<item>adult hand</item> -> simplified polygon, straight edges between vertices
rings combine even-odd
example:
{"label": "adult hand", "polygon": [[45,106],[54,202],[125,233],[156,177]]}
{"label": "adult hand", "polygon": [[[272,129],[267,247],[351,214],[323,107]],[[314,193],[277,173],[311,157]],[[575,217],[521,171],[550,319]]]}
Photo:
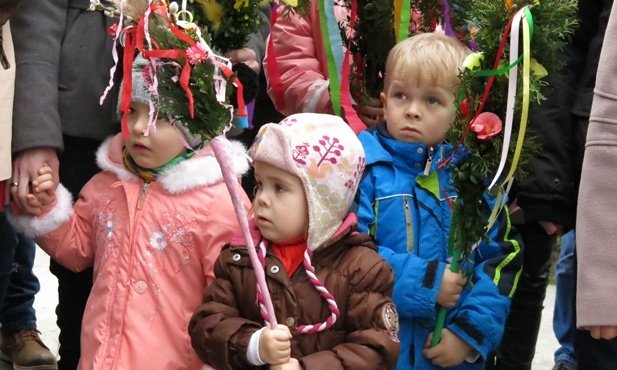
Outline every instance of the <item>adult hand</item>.
{"label": "adult hand", "polygon": [[[56,185],[53,183],[52,174],[52,169],[47,165],[39,170],[39,176],[34,180],[32,182],[33,193],[27,194],[26,201],[31,215],[41,215],[41,207],[51,204],[55,199],[55,189]],[[13,197],[16,198],[17,196],[18,187],[11,187],[11,192]]]}
{"label": "adult hand", "polygon": [[617,335],[617,326],[592,326],[586,327],[590,332],[591,336],[596,339],[602,339],[609,340],[614,339]]}
{"label": "adult hand", "polygon": [[256,55],[255,51],[249,48],[243,48],[239,49],[232,50],[223,54],[223,56],[229,59],[233,64],[238,63],[244,63],[250,67],[253,70],[259,74],[260,69],[260,65],[256,59]]}
{"label": "adult hand", "polygon": [[278,325],[276,329],[273,330],[267,326],[261,333],[259,343],[259,355],[262,361],[271,365],[283,364],[289,362],[291,351],[291,346],[290,339],[292,337],[288,327],[284,325]]}
{"label": "adult hand", "polygon": [[425,358],[431,360],[432,364],[441,367],[452,367],[461,364],[472,352],[474,348],[448,329],[443,329],[441,333],[442,334],[440,342],[435,346],[431,348],[430,343],[432,336],[432,332],[428,337],[422,353]]}
{"label": "adult hand", "polygon": [[13,162],[13,175],[10,186],[16,189],[11,189],[11,194],[16,205],[23,212],[33,214],[39,209],[28,204],[28,194],[32,194],[31,184],[39,175],[39,170],[47,165],[51,168],[51,176],[55,187],[59,182],[59,163],[57,154],[55,149],[50,147],[40,147],[25,150],[17,154]]}
{"label": "adult hand", "polygon": [[353,107],[356,111],[359,117],[365,125],[369,128],[375,125],[383,119],[383,106],[380,99],[373,98],[369,98],[362,101],[360,105],[354,105]]}
{"label": "adult hand", "polygon": [[553,235],[562,236],[563,234],[563,225],[558,224],[548,221],[539,221],[540,224],[544,229],[548,236],[549,235]]}

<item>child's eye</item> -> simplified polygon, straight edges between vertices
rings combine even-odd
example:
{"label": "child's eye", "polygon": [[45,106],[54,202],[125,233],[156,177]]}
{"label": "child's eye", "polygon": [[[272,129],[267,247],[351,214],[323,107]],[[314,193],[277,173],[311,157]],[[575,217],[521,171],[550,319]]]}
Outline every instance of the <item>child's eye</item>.
{"label": "child's eye", "polygon": [[437,99],[433,98],[427,98],[427,103],[431,105],[437,104],[439,101]]}
{"label": "child's eye", "polygon": [[258,182],[254,187],[253,192],[253,196],[256,196],[260,190],[261,190],[263,186],[262,183]]}
{"label": "child's eye", "polygon": [[282,186],[277,184],[275,187],[276,192],[279,193],[287,191],[285,187]]}
{"label": "child's eye", "polygon": [[400,93],[395,93],[394,96],[396,99],[402,100],[406,98],[406,96],[402,93],[398,92]]}

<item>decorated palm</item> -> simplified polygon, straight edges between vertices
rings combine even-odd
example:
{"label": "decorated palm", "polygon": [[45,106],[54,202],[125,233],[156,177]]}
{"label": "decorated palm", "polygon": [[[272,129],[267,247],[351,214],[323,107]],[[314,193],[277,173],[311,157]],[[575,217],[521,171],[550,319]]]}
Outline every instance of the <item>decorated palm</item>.
{"label": "decorated palm", "polygon": [[[206,5],[215,1],[201,1],[200,17],[195,18],[192,12],[184,6],[180,7],[175,3],[168,4],[161,0],[117,0],[116,7],[110,11],[120,16],[120,26],[115,31],[116,39],[124,42],[123,66],[130,72],[135,50],[150,62],[143,70],[143,78],[149,83],[152,102],[149,127],[153,129],[158,115],[185,125],[192,134],[199,134],[204,142],[209,142],[221,167],[222,173],[231,196],[238,221],[240,225],[258,281],[258,290],[262,297],[267,315],[266,320],[271,326],[276,327],[276,319],[266,283],[263,268],[259,260],[249,231],[248,218],[243,205],[243,194],[233,168],[228,141],[223,134],[232,124],[233,118],[246,117],[242,91],[243,86],[233,71],[230,61],[216,53],[220,50],[243,47],[250,33],[255,31],[257,21],[245,19],[257,17],[254,5],[259,2],[255,0],[236,1],[237,7],[231,7],[237,12],[230,11],[214,16]],[[131,73],[125,73],[122,92],[123,132],[127,135],[126,117],[131,100]],[[196,19],[207,20],[215,33],[209,34],[207,28],[194,23]],[[233,91],[236,92],[236,108],[231,104]],[[229,28],[227,33],[223,27]]]}
{"label": "decorated palm", "polygon": [[[457,116],[447,135],[447,140],[455,146],[454,156],[441,166],[451,166],[452,180],[458,195],[452,206],[453,215],[449,240],[449,251],[452,257],[451,271],[459,271],[460,264],[483,239],[503,208],[508,190],[513,180],[525,176],[525,167],[539,150],[527,128],[529,109],[544,99],[540,88],[547,84],[541,78],[558,70],[562,66],[557,54],[574,30],[577,0],[461,0],[452,2],[434,1],[438,20],[450,19],[452,23],[445,27],[476,51],[467,58],[461,77],[461,87],[457,99]],[[498,200],[487,221],[484,213],[483,195],[487,190]],[[432,346],[439,342],[447,309],[441,307],[432,340]],[[438,22],[423,18],[421,28],[427,28]],[[427,5],[427,1],[418,1],[418,9],[422,11]]]}

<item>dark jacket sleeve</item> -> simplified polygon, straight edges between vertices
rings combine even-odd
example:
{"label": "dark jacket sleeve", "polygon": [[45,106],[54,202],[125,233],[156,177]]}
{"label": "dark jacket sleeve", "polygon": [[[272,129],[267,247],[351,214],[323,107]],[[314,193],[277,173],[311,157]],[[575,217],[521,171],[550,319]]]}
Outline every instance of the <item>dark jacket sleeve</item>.
{"label": "dark jacket sleeve", "polygon": [[[15,45],[16,65],[15,98],[13,124],[13,140],[12,149],[14,153],[37,147],[50,147],[63,150],[63,135],[100,141],[119,132],[120,127],[117,112],[117,92],[122,74],[122,63],[118,64],[114,76],[115,84],[101,104],[100,100],[110,80],[110,69],[115,64],[112,56],[113,38],[108,32],[108,27],[117,22],[117,18],[107,17],[103,11],[89,11],[90,0],[30,0],[21,1],[11,21]],[[120,62],[122,50],[118,50]]]}
{"label": "dark jacket sleeve", "polygon": [[16,78],[13,133],[13,152],[35,147],[45,147],[62,148],[62,132],[58,104],[58,73],[62,40],[65,30],[67,12],[69,0],[29,0],[20,2],[11,21],[11,28],[13,36],[16,59]]}
{"label": "dark jacket sleeve", "polygon": [[204,290],[203,304],[197,308],[190,321],[188,328],[193,349],[201,360],[219,370],[224,369],[232,370],[241,369],[252,369],[257,368],[248,363],[246,355],[248,344],[253,333],[263,326],[253,321],[242,318],[240,313],[239,304],[229,270],[224,261],[226,253],[222,253],[215,265],[215,272],[216,280]]}
{"label": "dark jacket sleeve", "polygon": [[564,67],[561,72],[547,76],[548,87],[543,91],[547,99],[531,112],[530,128],[535,134],[541,149],[530,169],[530,173],[518,185],[517,191],[518,205],[524,210],[526,221],[549,221],[563,225],[568,229],[574,226],[578,188],[587,126],[590,112],[598,60],[611,1],[607,0],[589,0],[579,2],[580,25],[570,42],[563,51]]}
{"label": "dark jacket sleeve", "polygon": [[341,369],[394,369],[398,358],[400,346],[397,336],[398,328],[398,318],[395,307],[390,298],[394,279],[392,270],[389,265],[374,252],[369,255],[366,248],[354,248],[354,257],[350,254],[345,257],[358,262],[357,266],[362,266],[351,273],[349,278],[351,287],[347,305],[348,309],[345,324],[348,333],[346,341],[327,351],[320,351],[298,359],[305,370]]}

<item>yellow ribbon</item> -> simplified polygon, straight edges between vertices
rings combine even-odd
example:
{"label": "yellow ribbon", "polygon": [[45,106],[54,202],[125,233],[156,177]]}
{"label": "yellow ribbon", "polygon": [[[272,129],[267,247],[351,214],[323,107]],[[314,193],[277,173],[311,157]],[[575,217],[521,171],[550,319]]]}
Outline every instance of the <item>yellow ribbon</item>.
{"label": "yellow ribbon", "polygon": [[530,43],[531,39],[530,34],[530,27],[526,16],[522,17],[523,27],[523,51],[524,55],[523,60],[523,86],[522,91],[523,95],[521,116],[519,129],[519,133],[512,162],[511,167],[507,176],[504,180],[504,184],[512,177],[517,167],[523,144],[528,119],[530,96]]}
{"label": "yellow ribbon", "polygon": [[394,28],[396,40],[398,40],[399,29],[401,21],[402,1],[404,0],[395,0],[394,3],[394,23],[395,21]]}
{"label": "yellow ribbon", "polygon": [[522,92],[523,96],[519,132],[510,169],[507,175],[499,187],[496,201],[488,220],[486,230],[490,230],[497,218],[503,206],[502,201],[507,192],[504,192],[503,186],[511,180],[517,167],[523,145],[528,119],[530,96],[530,76],[531,70],[530,43],[531,39],[530,34],[530,25],[526,16],[522,16],[521,20],[523,24],[523,71],[522,75],[523,81]]}

